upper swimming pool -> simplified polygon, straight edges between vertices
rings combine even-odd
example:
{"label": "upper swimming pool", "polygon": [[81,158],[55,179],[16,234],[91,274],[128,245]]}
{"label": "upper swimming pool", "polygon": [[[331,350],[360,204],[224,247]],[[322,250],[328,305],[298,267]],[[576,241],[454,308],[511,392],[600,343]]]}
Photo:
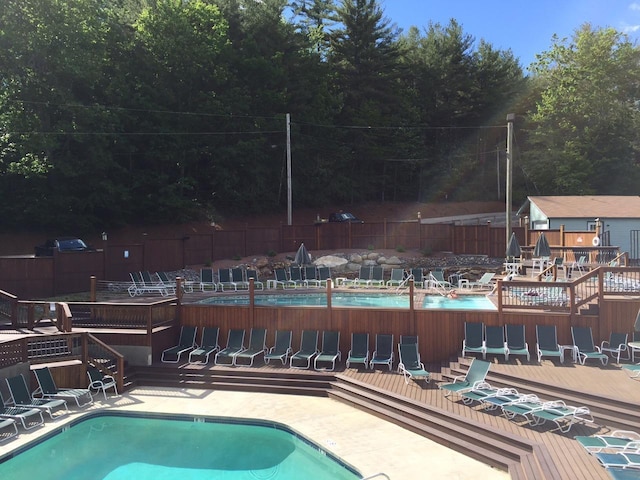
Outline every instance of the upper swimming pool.
{"label": "upper swimming pool", "polygon": [[[331,298],[332,306],[339,307],[370,308],[392,308],[409,309],[409,296],[390,293],[376,293],[361,291],[359,292],[333,292]],[[491,300],[482,295],[461,295],[453,299],[439,295],[425,295],[421,308],[430,309],[497,310],[495,306]],[[327,306],[327,298],[325,292],[311,293],[298,293],[282,292],[284,293],[255,295],[255,304],[259,306],[273,306],[277,307],[290,306]],[[245,295],[222,295],[210,297],[199,302],[212,305],[249,305],[249,296]]]}
{"label": "upper swimming pool", "polygon": [[121,480],[134,478],[138,480],[179,479],[202,480],[207,479],[242,480],[247,479],[296,480],[302,477],[320,480],[353,480],[362,478],[355,470],[282,425],[271,422],[208,418],[145,417],[126,415],[101,414],[83,419],[10,458],[0,460],[0,478],[15,480],[45,479],[50,480],[84,480],[88,479]]}

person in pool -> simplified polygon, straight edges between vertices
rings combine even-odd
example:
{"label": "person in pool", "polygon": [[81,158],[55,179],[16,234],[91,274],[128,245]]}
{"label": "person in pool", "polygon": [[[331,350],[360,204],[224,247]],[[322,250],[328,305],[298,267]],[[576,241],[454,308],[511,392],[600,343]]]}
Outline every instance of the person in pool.
{"label": "person in pool", "polygon": [[456,299],[458,298],[458,294],[457,294],[456,290],[451,290],[446,296],[451,299]]}

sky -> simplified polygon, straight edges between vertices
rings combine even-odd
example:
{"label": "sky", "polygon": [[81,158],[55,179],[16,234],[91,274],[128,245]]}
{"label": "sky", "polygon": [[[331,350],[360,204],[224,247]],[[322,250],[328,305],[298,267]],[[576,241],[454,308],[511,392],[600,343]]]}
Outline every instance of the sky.
{"label": "sky", "polygon": [[453,17],[460,25],[464,33],[474,36],[477,44],[481,38],[497,49],[506,50],[510,48],[525,69],[535,60],[535,55],[551,49],[553,33],[562,38],[570,38],[581,25],[588,23],[595,27],[612,27],[629,35],[631,40],[636,41],[640,38],[640,0],[436,0],[378,0],[388,18],[405,32],[412,26],[427,28],[430,22],[446,26]]}

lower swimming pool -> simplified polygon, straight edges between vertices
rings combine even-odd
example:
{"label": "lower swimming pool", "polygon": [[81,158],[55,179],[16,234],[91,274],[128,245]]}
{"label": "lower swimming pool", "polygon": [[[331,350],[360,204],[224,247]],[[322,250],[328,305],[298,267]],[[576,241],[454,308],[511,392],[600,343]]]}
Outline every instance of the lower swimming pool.
{"label": "lower swimming pool", "polygon": [[[409,296],[390,293],[352,292],[333,292],[331,297],[332,305],[336,307],[377,308],[409,308]],[[422,304],[422,308],[431,309],[495,310],[496,307],[491,300],[482,295],[460,295],[456,298],[450,298],[439,295],[425,295]],[[255,304],[259,306],[327,306],[327,298],[325,292],[309,293],[284,293],[255,295]],[[211,297],[198,302],[213,305],[249,305],[249,295],[223,295]]]}
{"label": "lower swimming pool", "polygon": [[0,460],[0,478],[15,480],[48,479],[81,480],[92,479],[115,480],[133,479],[140,480],[186,479],[193,480],[215,479],[232,480],[292,480],[301,478],[323,480],[353,480],[362,478],[355,470],[281,424],[270,422],[208,418],[144,417],[109,413],[96,415],[83,419],[10,458]]}

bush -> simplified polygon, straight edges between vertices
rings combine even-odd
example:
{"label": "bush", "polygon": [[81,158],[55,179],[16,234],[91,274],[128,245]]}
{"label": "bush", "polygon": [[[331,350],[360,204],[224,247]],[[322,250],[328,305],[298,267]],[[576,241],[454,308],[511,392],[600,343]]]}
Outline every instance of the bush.
{"label": "bush", "polygon": [[396,251],[400,253],[401,253],[405,252],[405,248],[401,245],[399,245],[396,247]]}
{"label": "bush", "polygon": [[423,256],[428,257],[432,255],[432,247],[428,246],[424,248],[423,247],[422,252],[421,250]]}
{"label": "bush", "polygon": [[278,253],[273,250],[269,250],[267,253],[268,258],[269,257],[273,257],[272,258],[276,256],[277,254]]}

